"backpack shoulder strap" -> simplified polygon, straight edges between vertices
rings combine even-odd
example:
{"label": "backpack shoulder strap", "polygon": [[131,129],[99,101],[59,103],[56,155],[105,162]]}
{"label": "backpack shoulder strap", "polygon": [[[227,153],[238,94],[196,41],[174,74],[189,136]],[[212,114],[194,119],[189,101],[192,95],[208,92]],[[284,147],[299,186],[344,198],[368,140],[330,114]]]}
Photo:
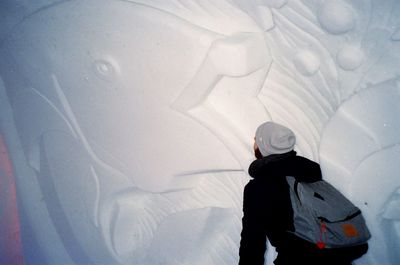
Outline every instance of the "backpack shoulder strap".
{"label": "backpack shoulder strap", "polygon": [[294,191],[295,194],[297,198],[301,205],[300,195],[299,197],[298,189],[299,181],[295,178],[292,176],[287,176],[286,179],[288,183],[289,187],[292,191]]}

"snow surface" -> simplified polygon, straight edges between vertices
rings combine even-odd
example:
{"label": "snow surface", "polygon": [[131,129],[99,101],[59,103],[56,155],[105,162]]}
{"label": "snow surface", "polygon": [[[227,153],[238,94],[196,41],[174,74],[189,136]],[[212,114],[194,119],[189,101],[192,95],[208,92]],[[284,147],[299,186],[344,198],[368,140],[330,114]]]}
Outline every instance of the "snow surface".
{"label": "snow surface", "polygon": [[[290,127],[297,135],[296,149],[299,154],[320,162],[325,178],[339,188],[362,209],[372,232],[369,253],[355,263],[366,265],[400,265],[400,165],[400,2],[395,0],[184,0],[79,0],[74,1],[40,0],[2,0],[0,6],[0,132],[5,139],[14,165],[21,220],[25,264],[52,264],[220,265],[237,264],[241,226],[243,186],[250,180],[246,171],[253,158],[252,145],[254,131],[262,121],[272,120]],[[274,250],[271,246],[266,254],[268,265],[272,265]]]}

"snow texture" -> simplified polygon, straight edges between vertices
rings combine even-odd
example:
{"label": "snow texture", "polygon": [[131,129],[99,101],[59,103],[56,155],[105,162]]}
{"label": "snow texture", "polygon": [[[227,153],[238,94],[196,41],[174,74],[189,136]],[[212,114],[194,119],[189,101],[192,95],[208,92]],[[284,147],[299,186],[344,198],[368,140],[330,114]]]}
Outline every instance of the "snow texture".
{"label": "snow texture", "polygon": [[354,28],[355,21],[354,16],[350,6],[349,8],[344,2],[340,1],[331,0],[323,1],[322,6],[319,11],[318,17],[321,25],[326,31],[332,34],[342,34],[347,32]]}
{"label": "snow texture", "polygon": [[338,53],[337,58],[337,62],[340,67],[345,70],[354,70],[359,67],[362,63],[364,57],[363,53],[358,47],[352,46],[349,45],[342,48]]}
{"label": "snow texture", "polygon": [[[185,0],[69,0],[5,0],[0,2],[0,134],[6,141],[14,167],[17,189],[25,263],[47,265],[59,264],[150,265],[229,265],[237,263],[241,227],[243,186],[248,182],[247,168],[253,159],[252,148],[254,131],[261,122],[272,120],[290,127],[297,135],[296,149],[299,154],[321,163],[324,177],[342,191],[362,209],[372,232],[370,251],[354,264],[373,265],[400,265],[400,151],[400,2],[396,0]],[[265,264],[272,265],[275,250],[270,246]]]}

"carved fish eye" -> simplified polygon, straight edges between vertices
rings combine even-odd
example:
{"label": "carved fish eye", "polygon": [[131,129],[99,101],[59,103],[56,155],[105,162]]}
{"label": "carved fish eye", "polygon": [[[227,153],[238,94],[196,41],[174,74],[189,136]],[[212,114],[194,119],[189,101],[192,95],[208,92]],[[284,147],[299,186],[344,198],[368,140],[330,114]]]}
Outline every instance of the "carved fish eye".
{"label": "carved fish eye", "polygon": [[118,74],[118,67],[116,67],[114,63],[109,60],[103,59],[98,59],[93,62],[93,70],[97,77],[98,77],[103,80],[111,82],[115,80]]}

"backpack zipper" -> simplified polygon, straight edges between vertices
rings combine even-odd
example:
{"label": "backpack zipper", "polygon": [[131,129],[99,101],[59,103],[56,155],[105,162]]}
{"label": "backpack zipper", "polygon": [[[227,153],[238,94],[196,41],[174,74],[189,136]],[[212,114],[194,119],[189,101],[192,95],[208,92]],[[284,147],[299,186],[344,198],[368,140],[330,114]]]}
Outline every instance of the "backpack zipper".
{"label": "backpack zipper", "polygon": [[355,217],[356,216],[361,214],[361,212],[362,211],[358,210],[356,212],[348,216],[343,219],[334,221],[331,221],[326,218],[321,216],[320,217],[316,217],[322,222],[329,223],[335,223],[344,222],[349,220]]}

